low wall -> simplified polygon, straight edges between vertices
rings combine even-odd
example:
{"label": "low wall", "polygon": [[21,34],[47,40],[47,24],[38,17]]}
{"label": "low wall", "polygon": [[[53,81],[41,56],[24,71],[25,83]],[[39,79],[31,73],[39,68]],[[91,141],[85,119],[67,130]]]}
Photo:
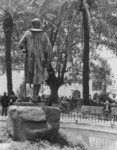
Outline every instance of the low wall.
{"label": "low wall", "polygon": [[109,133],[117,135],[117,127],[115,126],[111,126],[105,125],[101,124],[103,125],[88,123],[80,123],[66,122],[61,122],[60,124],[60,128],[73,129],[80,130],[78,129],[84,130],[93,131],[105,133]]}

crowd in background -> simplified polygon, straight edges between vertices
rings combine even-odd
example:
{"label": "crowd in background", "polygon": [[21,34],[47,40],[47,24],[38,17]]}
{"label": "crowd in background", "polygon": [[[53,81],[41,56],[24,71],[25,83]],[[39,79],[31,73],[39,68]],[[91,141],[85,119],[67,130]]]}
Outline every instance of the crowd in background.
{"label": "crowd in background", "polygon": [[[89,95],[89,105],[101,105],[107,101],[109,101],[109,103],[116,103],[115,99],[110,98],[108,94],[101,94],[95,93],[93,96]],[[38,102],[41,103],[39,102],[43,102],[47,105],[50,105],[51,98],[50,95],[45,95],[45,94],[43,95],[38,97]],[[67,102],[74,101],[74,98],[72,96],[66,97],[68,96],[59,96],[58,99],[59,104],[62,102]],[[8,103],[8,105],[13,105],[14,102],[17,102],[15,101],[19,99],[18,98],[14,92],[12,90],[12,94],[10,96]],[[27,96],[27,102],[31,101],[31,97],[29,96]],[[83,101],[79,96],[79,101],[80,99],[83,103]],[[24,98],[21,99],[24,100]],[[20,99],[19,101],[21,101]]]}
{"label": "crowd in background", "polygon": [[114,94],[113,98],[109,96],[109,93],[105,94],[107,93],[100,93],[102,94],[95,93],[92,98],[90,94],[89,99],[90,105],[94,105],[101,106],[102,105],[107,101],[111,104],[115,104],[116,102],[115,98],[114,100],[115,95]]}
{"label": "crowd in background", "polygon": [[[109,101],[109,103],[112,103],[110,104],[115,103],[116,103],[116,99],[115,101],[114,97],[112,98],[111,99],[108,93],[106,94],[102,93],[104,94],[100,93],[102,94],[95,93],[91,98],[91,95],[89,95],[89,105],[98,105],[96,106],[101,105],[107,101]],[[74,101],[73,97],[72,96],[66,97],[68,96],[59,96],[58,99],[59,103],[66,101],[67,102]],[[43,95],[40,97],[40,101],[46,101],[44,102],[50,101],[50,95]],[[79,101],[80,99],[83,103],[83,99],[79,97]]]}
{"label": "crowd in background", "polygon": [[[103,104],[106,104],[110,106],[110,104],[116,104],[116,100],[115,102],[114,97],[113,99],[109,97],[109,94],[99,94],[95,93],[92,98],[90,94],[89,97],[89,105],[92,106],[106,106]],[[57,98],[59,99],[58,100],[60,108],[71,110],[75,108],[76,107],[83,105],[83,99],[82,99],[79,97],[78,99],[74,99],[72,96],[66,97],[68,96],[61,96]],[[2,115],[7,115],[7,110],[8,106],[13,105],[17,100],[20,101],[17,96],[16,96],[14,92],[13,91],[9,98],[8,97],[5,91],[4,94],[1,98],[1,99],[0,103],[1,101],[2,111]],[[45,103],[45,105],[50,106],[51,106],[51,96],[49,95],[43,95],[38,97],[38,102],[41,103]],[[31,101],[31,97],[27,97],[27,102],[30,102]]]}

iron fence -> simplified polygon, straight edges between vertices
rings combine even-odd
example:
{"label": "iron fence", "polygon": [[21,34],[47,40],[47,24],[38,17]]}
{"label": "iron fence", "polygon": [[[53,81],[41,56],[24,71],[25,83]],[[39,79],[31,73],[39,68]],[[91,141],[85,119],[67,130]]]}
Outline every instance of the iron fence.
{"label": "iron fence", "polygon": [[104,114],[102,111],[100,114],[95,112],[96,113],[84,112],[86,113],[82,112],[73,111],[75,112],[71,111],[73,112],[61,112],[61,116],[60,121],[63,122],[68,122],[81,123],[90,124],[88,123],[92,124],[105,125],[113,127],[113,126],[117,126],[117,115],[113,114]]}

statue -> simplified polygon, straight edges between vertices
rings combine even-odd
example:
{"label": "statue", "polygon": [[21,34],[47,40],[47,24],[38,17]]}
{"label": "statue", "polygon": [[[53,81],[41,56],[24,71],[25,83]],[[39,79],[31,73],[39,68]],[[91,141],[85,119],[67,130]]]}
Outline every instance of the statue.
{"label": "statue", "polygon": [[34,85],[33,98],[32,102],[38,103],[38,95],[41,85],[45,80],[45,68],[50,64],[52,57],[52,47],[48,36],[41,28],[40,30],[41,24],[41,23],[40,19],[36,18],[31,21],[32,27],[31,29],[27,30],[19,42],[19,45],[18,43],[20,50],[25,49],[26,55],[26,83],[32,84]]}

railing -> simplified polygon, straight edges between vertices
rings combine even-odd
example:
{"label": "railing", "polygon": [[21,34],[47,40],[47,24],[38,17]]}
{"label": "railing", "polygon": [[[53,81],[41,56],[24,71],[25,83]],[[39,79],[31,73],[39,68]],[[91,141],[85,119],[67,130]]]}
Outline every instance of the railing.
{"label": "railing", "polygon": [[95,112],[94,114],[93,112],[93,114],[89,112],[87,113],[80,113],[76,111],[77,112],[72,112],[62,113],[61,111],[61,117],[60,121],[63,122],[67,122],[82,123],[102,125],[105,125],[113,127],[113,126],[117,126],[117,115],[108,114],[106,115],[102,113],[104,112],[99,113],[101,114]]}

